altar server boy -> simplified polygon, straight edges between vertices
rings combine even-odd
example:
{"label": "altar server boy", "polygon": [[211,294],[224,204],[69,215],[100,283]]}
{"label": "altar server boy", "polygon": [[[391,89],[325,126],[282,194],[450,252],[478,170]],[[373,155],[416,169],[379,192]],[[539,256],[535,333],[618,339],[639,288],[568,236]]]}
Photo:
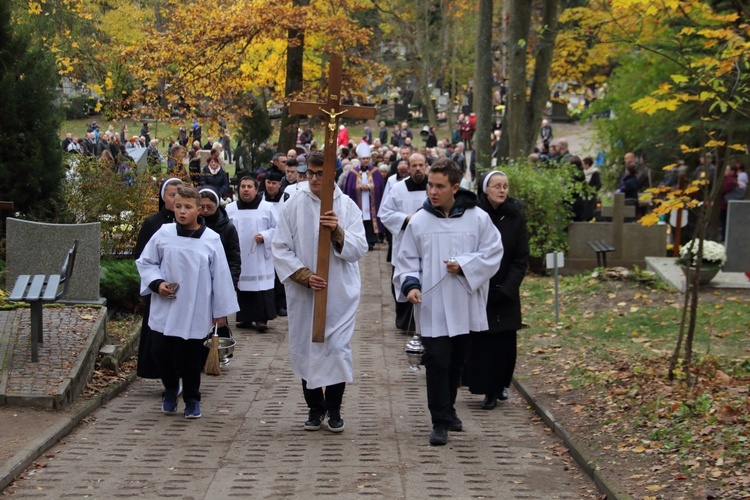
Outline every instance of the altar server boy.
{"label": "altar server boy", "polygon": [[202,364],[203,341],[215,323],[219,327],[226,325],[226,317],[239,309],[228,264],[219,235],[207,227],[200,215],[200,195],[196,189],[189,187],[179,187],[174,203],[175,223],[163,225],[149,241],[136,263],[141,279],[141,295],[151,294],[151,306],[148,324],[153,331],[152,352],[157,362],[165,389],[161,412],[169,414],[176,413],[179,381],[183,380],[183,399],[186,405],[184,416],[190,419],[200,418],[200,379]]}

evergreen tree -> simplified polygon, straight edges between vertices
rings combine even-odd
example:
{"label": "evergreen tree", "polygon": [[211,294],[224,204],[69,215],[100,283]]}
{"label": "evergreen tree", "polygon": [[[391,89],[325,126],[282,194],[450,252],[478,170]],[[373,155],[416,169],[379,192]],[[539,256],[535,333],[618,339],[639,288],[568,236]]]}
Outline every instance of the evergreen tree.
{"label": "evergreen tree", "polygon": [[11,16],[11,2],[0,2],[0,198],[14,202],[15,210],[25,214],[46,215],[44,208],[53,204],[39,202],[51,199],[58,189],[64,170],[61,161],[61,148],[57,135],[61,115],[54,101],[54,90],[59,82],[53,56],[41,43],[41,34],[34,29],[34,23],[13,23]]}

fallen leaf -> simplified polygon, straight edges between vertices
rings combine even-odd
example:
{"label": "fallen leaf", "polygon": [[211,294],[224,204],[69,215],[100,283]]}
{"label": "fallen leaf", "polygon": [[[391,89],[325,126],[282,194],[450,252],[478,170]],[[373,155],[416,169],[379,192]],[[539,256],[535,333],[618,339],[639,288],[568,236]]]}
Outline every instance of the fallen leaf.
{"label": "fallen leaf", "polygon": [[646,489],[650,491],[658,491],[662,489],[663,487],[659,485],[648,485],[650,486],[646,486]]}

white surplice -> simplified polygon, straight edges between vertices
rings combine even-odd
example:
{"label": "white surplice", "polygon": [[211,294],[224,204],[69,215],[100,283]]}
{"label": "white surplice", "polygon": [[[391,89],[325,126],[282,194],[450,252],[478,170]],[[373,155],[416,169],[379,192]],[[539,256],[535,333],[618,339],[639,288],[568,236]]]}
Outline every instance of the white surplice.
{"label": "white surplice", "polygon": [[395,183],[382,203],[379,211],[378,216],[383,224],[392,234],[392,265],[395,265],[395,256],[398,255],[405,230],[404,223],[407,217],[413,215],[423,204],[427,196],[425,190],[409,191],[404,179]]}
{"label": "white surplice", "polygon": [[419,279],[422,293],[426,292],[435,285],[447,274],[445,261],[452,257],[457,260],[462,270],[462,275],[449,274],[437,289],[423,297],[421,305],[415,308],[422,336],[427,337],[453,336],[487,330],[488,326],[486,308],[489,280],[499,268],[503,253],[503,247],[500,234],[485,211],[478,208],[467,209],[461,217],[444,218],[435,216],[431,211],[424,209],[413,215],[405,231],[398,254],[394,253],[395,272],[393,280],[398,301],[406,301],[401,288],[406,278],[413,277]]}
{"label": "white surplice", "polygon": [[[152,295],[148,324],[151,329],[167,336],[173,336],[185,339],[203,339],[210,331],[213,318],[225,317],[239,310],[230,270],[219,235],[207,227],[200,238],[191,238],[177,235],[177,224],[171,223],[162,226],[150,239],[136,263],[141,279],[140,295]],[[150,290],[149,284],[158,279],[180,284],[172,300]]]}
{"label": "white surplice", "polygon": [[330,248],[325,337],[324,343],[312,343],[312,333],[314,294],[313,290],[298,284],[289,277],[304,266],[315,272],[317,261],[318,238],[320,227],[320,199],[310,191],[309,182],[299,186],[297,194],[284,203],[273,241],[273,252],[274,262],[279,278],[285,286],[287,298],[289,329],[289,347],[292,370],[295,375],[307,381],[307,387],[311,389],[353,381],[352,356],[350,343],[355,327],[355,317],[359,302],[361,285],[358,261],[368,250],[362,219],[362,213],[358,206],[335,185],[333,209],[338,218],[338,224],[344,231],[344,242],[341,252],[335,251],[333,243]]}
{"label": "white surplice", "polygon": [[[240,291],[264,291],[274,288],[274,269],[271,248],[271,244],[277,223],[277,215],[273,204],[262,199],[256,209],[239,209],[235,201],[226,207],[227,214],[236,228],[239,236],[242,266],[238,287]],[[255,234],[261,234],[264,239],[263,243],[255,243]]]}

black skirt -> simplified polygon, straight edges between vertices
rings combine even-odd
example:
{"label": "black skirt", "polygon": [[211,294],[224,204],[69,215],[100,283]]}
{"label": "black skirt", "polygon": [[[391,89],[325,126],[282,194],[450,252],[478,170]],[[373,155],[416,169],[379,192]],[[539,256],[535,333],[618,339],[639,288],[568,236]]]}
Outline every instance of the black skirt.
{"label": "black skirt", "polygon": [[266,322],[276,318],[276,312],[274,288],[268,290],[251,292],[252,291],[239,291],[237,295],[240,308],[236,319],[238,323],[243,322]]}
{"label": "black skirt", "polygon": [[471,332],[470,337],[470,343],[464,373],[463,381],[472,394],[499,394],[502,389],[510,386],[516,362],[516,344],[517,336],[515,331],[494,333],[484,332]]}
{"label": "black skirt", "polygon": [[137,376],[149,379],[160,379],[161,377],[157,363],[151,351],[152,345],[152,331],[148,325],[151,297],[149,293],[144,299],[143,317],[139,344],[137,368]]}

